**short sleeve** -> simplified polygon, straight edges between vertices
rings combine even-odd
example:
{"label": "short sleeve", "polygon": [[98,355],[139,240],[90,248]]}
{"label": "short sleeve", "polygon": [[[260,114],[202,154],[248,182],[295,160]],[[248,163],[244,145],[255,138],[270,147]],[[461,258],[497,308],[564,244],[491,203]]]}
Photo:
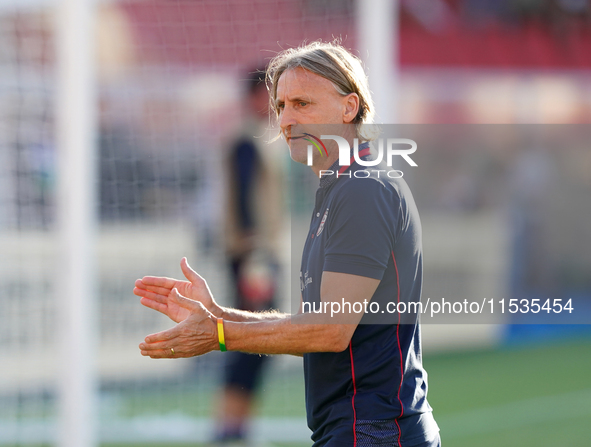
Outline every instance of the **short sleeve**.
{"label": "short sleeve", "polygon": [[400,197],[391,185],[372,178],[346,180],[337,193],[329,211],[327,220],[324,271],[328,271],[352,274],[381,280],[386,269],[394,247],[396,230],[400,213]]}

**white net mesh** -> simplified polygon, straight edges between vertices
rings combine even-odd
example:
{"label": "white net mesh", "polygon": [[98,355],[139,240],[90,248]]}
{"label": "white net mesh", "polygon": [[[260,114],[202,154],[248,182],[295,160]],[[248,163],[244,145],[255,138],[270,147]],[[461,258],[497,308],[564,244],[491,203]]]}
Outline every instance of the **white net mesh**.
{"label": "white net mesh", "polygon": [[[139,305],[138,298],[131,293],[135,279],[147,274],[180,277],[179,261],[184,255],[207,280],[219,301],[231,303],[226,264],[220,243],[223,206],[219,155],[230,132],[238,124],[243,75],[284,47],[317,38],[331,39],[331,34],[348,35],[351,23],[351,2],[237,1],[186,2],[150,0],[100,3],[96,14],[99,97],[97,156],[99,229],[97,247],[100,347],[97,358],[100,382],[100,435],[102,442],[170,441],[172,431],[176,441],[204,442],[213,435],[213,416],[222,368],[222,356],[213,354],[197,359],[159,362],[140,357],[137,346],[144,336],[172,325],[166,318]],[[56,439],[58,352],[57,264],[55,101],[55,4],[47,2],[13,2],[3,2],[0,8],[0,123],[0,288],[1,292],[0,337],[5,348],[0,373],[0,443],[8,445],[52,443]],[[304,419],[301,359],[276,359],[263,379],[258,415],[251,433],[256,438],[305,440],[309,438]]]}

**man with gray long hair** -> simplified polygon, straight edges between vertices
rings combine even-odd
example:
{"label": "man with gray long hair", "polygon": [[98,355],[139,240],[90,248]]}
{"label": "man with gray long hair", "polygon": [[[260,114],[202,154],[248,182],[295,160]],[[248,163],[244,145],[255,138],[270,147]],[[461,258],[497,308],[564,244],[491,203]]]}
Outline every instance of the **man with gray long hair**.
{"label": "man with gray long hair", "polygon": [[[378,173],[389,172],[387,166],[376,166],[377,175],[358,175],[363,167],[352,157],[349,165],[339,165],[339,151],[335,144],[324,143],[312,152],[304,141],[319,142],[324,129],[340,129],[339,134],[353,148],[355,139],[362,142],[357,149],[362,160],[369,155],[369,143],[362,124],[372,122],[373,108],[366,77],[359,59],[337,44],[315,42],[282,52],[271,61],[267,74],[271,105],[294,161],[309,164],[316,175],[331,172],[335,175],[322,175],[302,259],[300,272],[302,299],[301,311],[293,316],[276,312],[252,313],[218,306],[205,281],[182,259],[181,268],[188,281],[157,277],[145,277],[137,281],[134,293],[141,296],[141,304],[166,314],[178,324],[170,330],[148,336],[140,345],[141,354],[153,358],[190,357],[219,349],[265,354],[291,354],[304,356],[307,419],[315,446],[415,446],[434,447],[440,445],[439,430],[427,400],[427,376],[421,361],[420,329],[417,315],[402,322],[400,314],[382,320],[367,312],[368,302],[372,309],[419,301],[422,284],[422,257],[420,221],[410,190],[402,179]],[[340,312],[332,312],[339,305]]]}

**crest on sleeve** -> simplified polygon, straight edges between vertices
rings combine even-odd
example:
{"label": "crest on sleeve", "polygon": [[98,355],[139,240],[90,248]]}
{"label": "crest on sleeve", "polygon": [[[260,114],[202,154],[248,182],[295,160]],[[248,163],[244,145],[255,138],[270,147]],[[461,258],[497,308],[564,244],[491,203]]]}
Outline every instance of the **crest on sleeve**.
{"label": "crest on sleeve", "polygon": [[321,234],[324,228],[328,213],[329,209],[330,208],[327,208],[324,214],[320,224],[317,231],[316,236],[317,237]]}

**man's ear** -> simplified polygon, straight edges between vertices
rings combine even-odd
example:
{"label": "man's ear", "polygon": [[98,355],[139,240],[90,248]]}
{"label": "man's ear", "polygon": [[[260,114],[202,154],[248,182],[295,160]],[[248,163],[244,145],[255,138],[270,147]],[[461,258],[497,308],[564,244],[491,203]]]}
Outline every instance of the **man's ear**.
{"label": "man's ear", "polygon": [[359,109],[359,96],[355,93],[351,93],[344,97],[343,120],[344,123],[350,123],[354,120],[358,113]]}

